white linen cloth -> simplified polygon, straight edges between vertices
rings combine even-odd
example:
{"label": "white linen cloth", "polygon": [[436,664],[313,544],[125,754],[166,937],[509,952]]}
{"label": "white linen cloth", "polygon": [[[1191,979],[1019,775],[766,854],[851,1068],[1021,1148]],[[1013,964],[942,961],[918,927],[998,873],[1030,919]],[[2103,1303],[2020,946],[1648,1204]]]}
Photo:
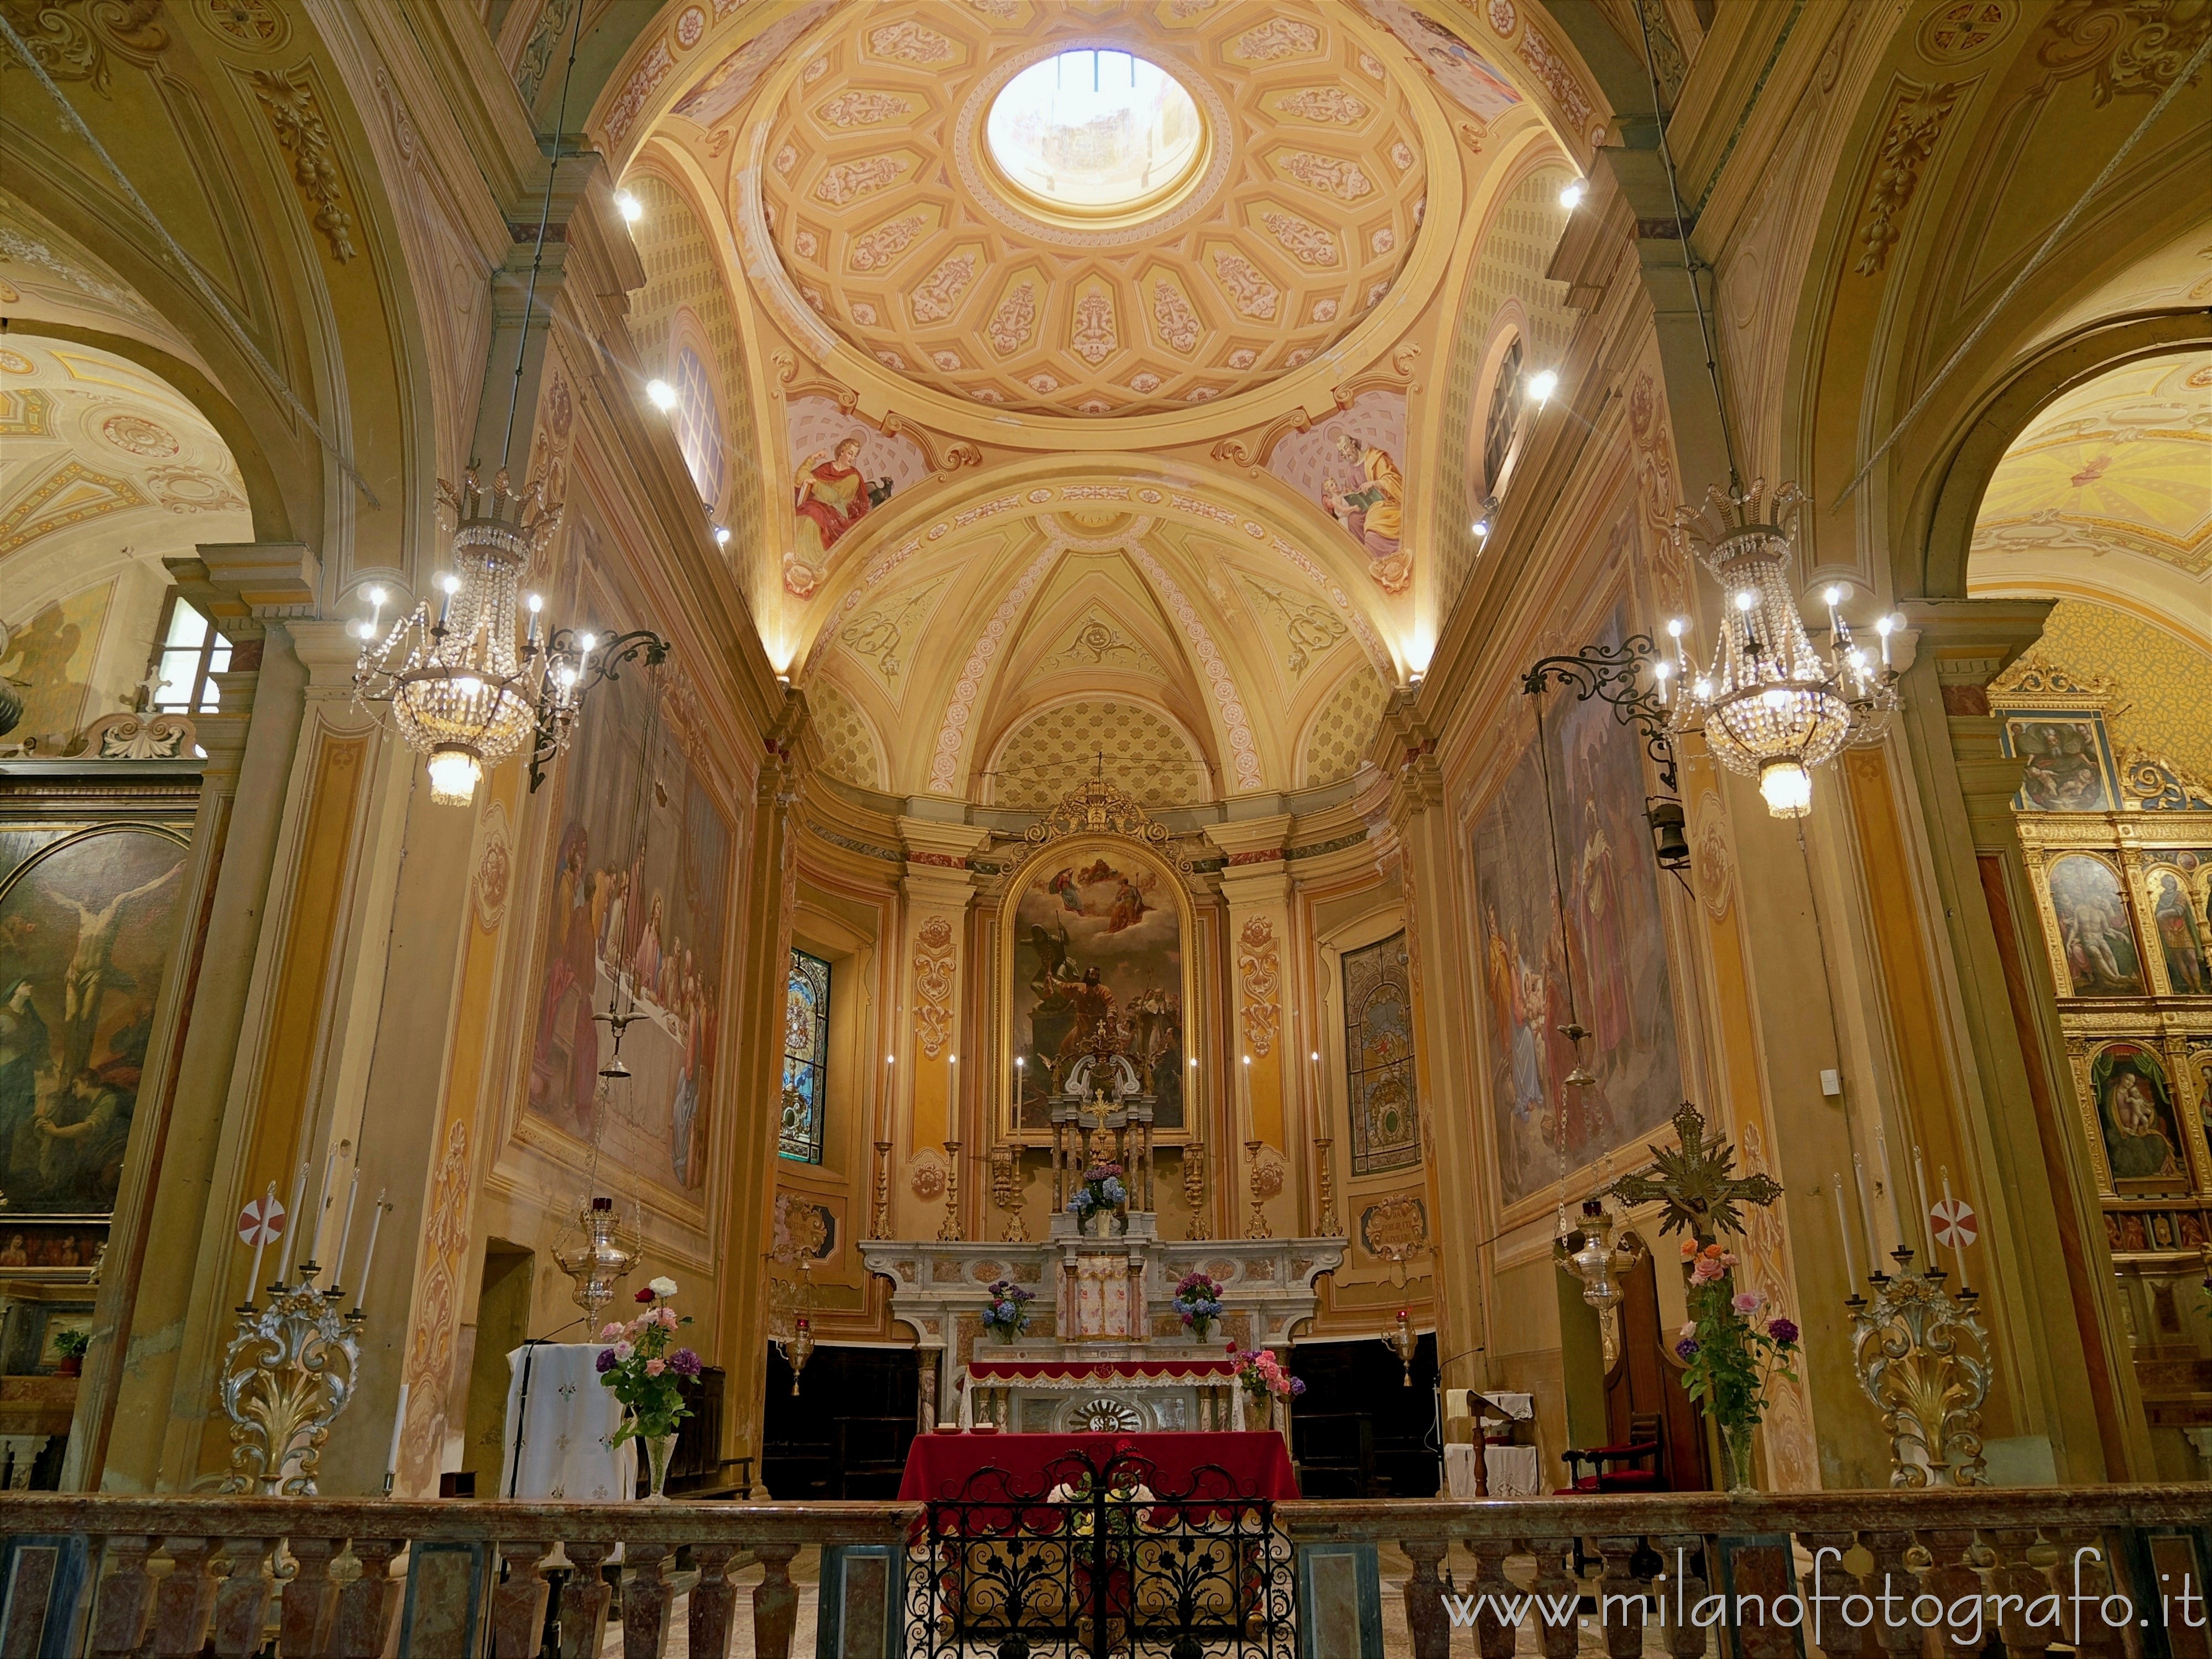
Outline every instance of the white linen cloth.
{"label": "white linen cloth", "polygon": [[[1498,1498],[1540,1495],[1540,1464],[1537,1447],[1516,1445],[1491,1445],[1485,1449],[1489,1496]],[[1448,1495],[1453,1499],[1465,1500],[1475,1498],[1474,1446],[1471,1444],[1447,1444],[1443,1449]]]}
{"label": "white linen cloth", "polygon": [[[623,1421],[623,1408],[611,1390],[603,1387],[594,1365],[603,1344],[546,1344],[518,1347],[508,1354],[511,1373],[504,1421],[501,1481],[495,1497],[527,1499],[619,1502],[635,1498],[638,1457],[635,1439],[612,1443]],[[526,1356],[529,1382],[526,1420],[522,1395]],[[519,1474],[517,1431],[520,1422]]]}

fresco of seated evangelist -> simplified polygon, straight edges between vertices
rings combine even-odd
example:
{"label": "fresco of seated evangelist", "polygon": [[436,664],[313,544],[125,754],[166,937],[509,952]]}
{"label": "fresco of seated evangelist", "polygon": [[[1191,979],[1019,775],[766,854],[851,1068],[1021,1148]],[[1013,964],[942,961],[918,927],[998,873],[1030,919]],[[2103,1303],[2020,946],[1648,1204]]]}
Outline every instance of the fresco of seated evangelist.
{"label": "fresco of seated evangelist", "polygon": [[1135,851],[1095,846],[1032,863],[1018,899],[1014,921],[1012,1050],[1024,1060],[1018,1127],[1038,1130],[1050,1126],[1048,1095],[1076,1060],[1090,1050],[1101,1024],[1110,1016],[1122,1034],[1116,1047],[1133,1061],[1155,1097],[1155,1128],[1178,1131],[1184,1126],[1182,954],[1180,914],[1169,875]]}
{"label": "fresco of seated evangelist", "polygon": [[161,982],[173,944],[185,848],[170,836],[140,830],[106,829],[27,847],[30,836],[0,836],[0,1188],[8,1216],[106,1217],[114,1207]]}

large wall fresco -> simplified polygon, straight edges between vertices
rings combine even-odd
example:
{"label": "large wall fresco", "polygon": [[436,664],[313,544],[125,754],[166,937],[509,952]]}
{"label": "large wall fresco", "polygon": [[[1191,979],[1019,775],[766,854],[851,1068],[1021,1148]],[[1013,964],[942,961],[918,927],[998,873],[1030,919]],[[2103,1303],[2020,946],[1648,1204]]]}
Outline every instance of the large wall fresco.
{"label": "large wall fresco", "polygon": [[[681,664],[674,656],[659,672],[629,665],[588,698],[558,780],[560,823],[550,881],[526,1096],[530,1113],[587,1142],[597,1139],[602,1158],[673,1194],[696,1196],[703,1186],[726,976],[724,926],[729,912],[734,827],[699,758],[703,733]],[[600,1070],[612,1049],[607,1023],[592,1017],[612,1007],[636,1014],[622,1037],[621,1057],[631,1077],[601,1086]],[[599,586],[587,562],[584,576],[586,614],[606,618],[623,612]]]}
{"label": "large wall fresco", "polygon": [[[1545,753],[1540,757],[1534,726],[1474,837],[1477,926],[1502,1201],[1511,1206],[1561,1176],[1659,1129],[1680,1102],[1680,1076],[1662,917],[1642,809],[1646,792],[1638,739],[1602,702],[1554,699],[1544,715]],[[1563,1082],[1576,1063],[1572,1046],[1558,1032],[1573,1017],[1590,1032],[1586,1057],[1595,1084],[1569,1092]],[[1547,852],[1546,761],[1558,833],[1556,867]],[[1599,637],[1616,645],[1627,630],[1625,606],[1617,608]]]}

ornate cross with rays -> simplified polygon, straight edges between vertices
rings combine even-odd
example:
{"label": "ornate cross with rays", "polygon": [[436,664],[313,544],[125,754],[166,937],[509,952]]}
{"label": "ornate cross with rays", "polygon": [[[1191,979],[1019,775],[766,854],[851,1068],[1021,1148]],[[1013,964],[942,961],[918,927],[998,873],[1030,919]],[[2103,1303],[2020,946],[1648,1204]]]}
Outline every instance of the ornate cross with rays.
{"label": "ornate cross with rays", "polygon": [[1737,1210],[1741,1202],[1769,1206],[1782,1194],[1783,1188],[1768,1175],[1733,1176],[1735,1151],[1731,1144],[1716,1136],[1709,1139],[1704,1115],[1693,1103],[1685,1102],[1672,1120],[1680,1144],[1674,1148],[1650,1146],[1651,1167],[1620,1177],[1606,1190],[1629,1206],[1659,1199],[1662,1204],[1661,1232],[1686,1228],[1701,1246],[1713,1243],[1720,1232],[1742,1233],[1745,1230]]}

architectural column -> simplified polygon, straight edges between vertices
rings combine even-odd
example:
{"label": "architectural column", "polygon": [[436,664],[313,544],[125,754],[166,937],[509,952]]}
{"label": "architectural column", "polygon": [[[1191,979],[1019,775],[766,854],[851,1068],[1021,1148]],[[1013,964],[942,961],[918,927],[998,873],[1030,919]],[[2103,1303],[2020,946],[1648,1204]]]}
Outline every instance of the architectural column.
{"label": "architectural column", "polygon": [[961,1142],[960,1191],[968,1211],[981,1214],[976,1197],[987,1194],[988,1182],[975,1178],[980,1137],[963,1115],[963,1072],[978,1073],[984,1045],[963,1056],[961,1019],[969,972],[969,914],[978,887],[967,860],[988,841],[988,831],[963,823],[901,817],[898,823],[904,861],[900,886],[903,900],[899,960],[902,1008],[895,1013],[886,1054],[895,1054],[892,1122],[893,1165],[890,1192],[894,1237],[935,1237],[945,1220],[946,1182],[952,1178],[945,1147],[949,1139]]}
{"label": "architectural column", "polygon": [[[1483,1243],[1496,1230],[1486,1197],[1492,1189],[1481,1126],[1488,1119],[1476,1079],[1480,1071],[1479,1030],[1469,974],[1476,959],[1452,910],[1454,840],[1433,735],[1419,714],[1415,691],[1401,689],[1386,707],[1375,751],[1396,769],[1389,805],[1389,838],[1382,859],[1401,880],[1409,963],[1416,1085],[1420,1115],[1426,1223],[1437,1352],[1446,1387],[1480,1386],[1486,1378],[1484,1355],[1490,1328]],[[1448,1066],[1442,1056],[1456,1053],[1465,1063]]]}
{"label": "architectural column", "polygon": [[1224,948],[1229,958],[1232,1028],[1224,1066],[1215,1068],[1231,1091],[1232,1144],[1218,1148],[1211,1160],[1216,1178],[1224,1186],[1223,1209],[1231,1237],[1289,1237],[1303,1230],[1288,1150],[1287,1097],[1296,1078],[1288,1018],[1283,1006],[1284,958],[1290,939],[1290,880],[1285,854],[1290,817],[1273,814],[1206,827],[1206,835],[1227,858],[1218,882],[1228,911]]}

